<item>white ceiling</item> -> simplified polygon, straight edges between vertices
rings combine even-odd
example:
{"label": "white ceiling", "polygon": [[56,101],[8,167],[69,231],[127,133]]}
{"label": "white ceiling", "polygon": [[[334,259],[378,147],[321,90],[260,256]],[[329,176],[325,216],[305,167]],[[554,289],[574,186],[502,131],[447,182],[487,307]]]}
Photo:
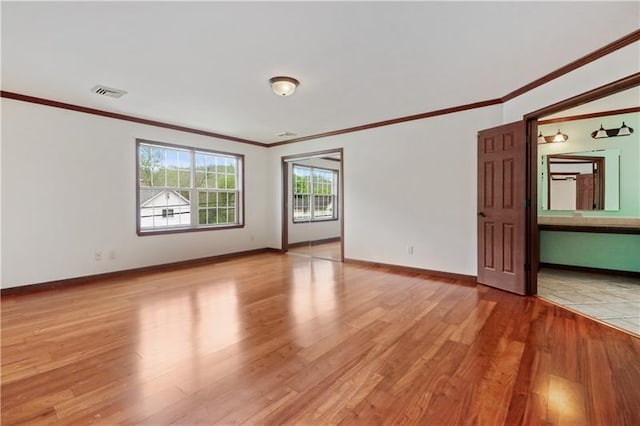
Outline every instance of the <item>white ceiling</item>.
{"label": "white ceiling", "polygon": [[[75,2],[15,3],[2,1],[2,90],[148,118],[263,142],[283,140],[274,134],[288,130],[303,136],[489,99],[497,98],[639,28],[640,2],[267,2],[139,2]],[[298,91],[289,98],[278,98],[271,91],[267,80],[274,75],[289,75],[302,81]],[[89,92],[96,83],[129,91],[122,99],[103,98]]]}

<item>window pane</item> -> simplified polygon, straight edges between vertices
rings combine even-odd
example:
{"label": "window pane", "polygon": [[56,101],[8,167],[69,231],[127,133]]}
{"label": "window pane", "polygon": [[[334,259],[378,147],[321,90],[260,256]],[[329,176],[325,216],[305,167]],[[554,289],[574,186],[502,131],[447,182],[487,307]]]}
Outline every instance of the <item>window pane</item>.
{"label": "window pane", "polygon": [[195,175],[196,182],[195,183],[195,187],[198,188],[206,188],[206,174],[205,172],[197,171]]}
{"label": "window pane", "polygon": [[221,224],[222,223],[226,223],[228,222],[227,209],[218,209],[217,223]]}
{"label": "window pane", "polygon": [[226,189],[227,188],[226,183],[226,175],[222,174],[218,174],[217,177],[217,188],[224,189]]}
{"label": "window pane", "polygon": [[310,196],[306,195],[296,195],[294,198],[294,202],[293,213],[294,221],[299,221],[307,219],[307,220],[311,218],[310,203]]}
{"label": "window pane", "polygon": [[195,156],[196,166],[196,170],[206,171],[206,156],[200,153],[196,153]]}
{"label": "window pane", "polygon": [[191,185],[191,172],[188,170],[181,170],[179,173],[179,185],[177,186],[184,187],[190,187]]}
{"label": "window pane", "polygon": [[178,152],[174,150],[168,149],[166,150],[165,151],[165,166],[168,168],[178,168]]}
{"label": "window pane", "polygon": [[188,152],[183,151],[179,151],[178,162],[178,167],[181,169],[186,170],[190,170],[191,168],[191,154]]}
{"label": "window pane", "polygon": [[237,161],[235,159],[231,158],[232,159],[228,159],[227,169],[227,173],[234,175],[236,174],[237,165]]}
{"label": "window pane", "polygon": [[171,187],[179,187],[179,171],[175,169],[167,169],[166,172],[166,186]]}
{"label": "window pane", "polygon": [[226,193],[219,193],[218,196],[218,206],[223,207],[227,207],[228,205],[228,194]]}
{"label": "window pane", "polygon": [[337,218],[335,205],[337,172],[331,170],[319,169],[312,167],[306,167],[295,165],[293,167],[292,198],[294,221],[322,220]]}
{"label": "window pane", "polygon": [[216,187],[216,174],[212,173],[207,173],[206,187],[211,189],[215,189]]}
{"label": "window pane", "polygon": [[234,175],[227,175],[226,184],[227,182],[227,189],[236,189],[236,179]]}
{"label": "window pane", "polygon": [[215,157],[210,155],[205,155],[205,160],[208,172],[215,172],[216,168],[214,167],[216,166]]}
{"label": "window pane", "polygon": [[314,197],[314,218],[329,218],[333,217],[333,196],[320,195]]}
{"label": "window pane", "polygon": [[142,167],[139,169],[140,181],[140,186],[151,186],[151,177],[152,175],[151,168],[147,167]]}

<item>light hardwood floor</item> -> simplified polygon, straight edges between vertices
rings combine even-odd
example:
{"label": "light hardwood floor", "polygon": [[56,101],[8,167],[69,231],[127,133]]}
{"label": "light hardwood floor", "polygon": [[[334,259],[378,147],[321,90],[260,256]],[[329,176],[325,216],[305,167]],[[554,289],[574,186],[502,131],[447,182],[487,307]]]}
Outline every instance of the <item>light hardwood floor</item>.
{"label": "light hardwood floor", "polygon": [[261,254],[214,264],[117,278],[61,290],[2,297],[2,424],[180,424],[414,424],[565,424],[640,425],[640,340],[537,299],[516,296],[479,285],[414,274],[397,274],[378,268],[276,254]]}

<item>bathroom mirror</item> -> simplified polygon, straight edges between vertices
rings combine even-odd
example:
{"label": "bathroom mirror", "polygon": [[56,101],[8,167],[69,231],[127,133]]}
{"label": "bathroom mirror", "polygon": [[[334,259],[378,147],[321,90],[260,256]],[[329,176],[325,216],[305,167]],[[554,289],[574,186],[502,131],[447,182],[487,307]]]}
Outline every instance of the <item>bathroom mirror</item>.
{"label": "bathroom mirror", "polygon": [[540,178],[541,205],[543,210],[567,210],[571,211],[582,210],[605,210],[612,211],[619,210],[619,150],[609,149],[569,153],[541,155],[539,172]]}

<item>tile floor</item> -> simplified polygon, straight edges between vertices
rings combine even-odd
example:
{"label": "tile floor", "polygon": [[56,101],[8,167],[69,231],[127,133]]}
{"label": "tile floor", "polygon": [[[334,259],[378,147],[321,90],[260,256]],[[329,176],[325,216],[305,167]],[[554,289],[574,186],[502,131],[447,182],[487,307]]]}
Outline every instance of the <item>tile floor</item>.
{"label": "tile floor", "polygon": [[555,303],[626,330],[640,336],[640,278],[608,275],[543,268],[538,274],[538,295]]}

